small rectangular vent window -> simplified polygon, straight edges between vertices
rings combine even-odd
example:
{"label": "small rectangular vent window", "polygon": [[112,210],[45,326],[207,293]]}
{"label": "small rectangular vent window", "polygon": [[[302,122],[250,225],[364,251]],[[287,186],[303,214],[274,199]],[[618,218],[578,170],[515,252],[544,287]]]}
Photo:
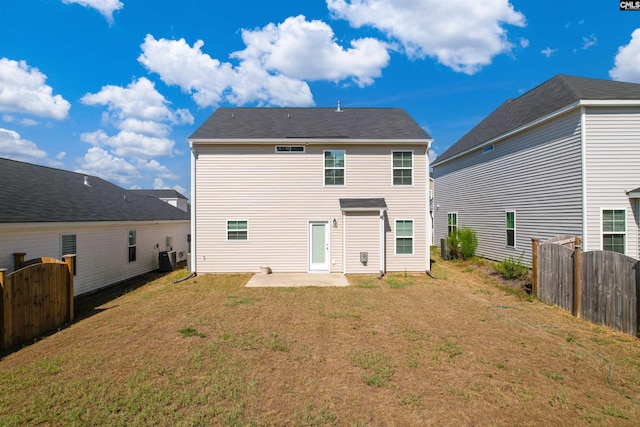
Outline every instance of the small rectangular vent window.
{"label": "small rectangular vent window", "polygon": [[492,143],[491,145],[485,146],[482,150],[483,154],[484,153],[488,152],[493,151],[494,147],[494,146]]}
{"label": "small rectangular vent window", "polygon": [[299,153],[304,153],[305,151],[305,147],[303,146],[276,146],[276,153],[290,153],[294,152]]}

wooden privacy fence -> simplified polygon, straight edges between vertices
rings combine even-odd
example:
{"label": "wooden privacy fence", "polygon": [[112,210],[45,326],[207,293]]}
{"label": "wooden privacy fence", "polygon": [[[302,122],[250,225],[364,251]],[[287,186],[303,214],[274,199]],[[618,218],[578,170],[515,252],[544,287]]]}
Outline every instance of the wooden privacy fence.
{"label": "wooden privacy fence", "polygon": [[64,324],[73,320],[74,312],[73,267],[75,255],[65,255],[62,262],[53,258],[40,258],[23,262],[25,254],[14,254],[16,261],[16,270],[10,274],[6,274],[7,269],[0,269],[0,285],[1,289],[0,300],[0,349],[7,349],[38,337]]}
{"label": "wooden privacy fence", "polygon": [[582,252],[581,237],[560,236],[542,243],[537,239],[532,239],[532,247],[533,293],[542,301],[555,304],[579,317],[626,333],[638,337],[639,327],[638,322],[640,283],[640,261],[615,252],[605,251],[594,251]]}

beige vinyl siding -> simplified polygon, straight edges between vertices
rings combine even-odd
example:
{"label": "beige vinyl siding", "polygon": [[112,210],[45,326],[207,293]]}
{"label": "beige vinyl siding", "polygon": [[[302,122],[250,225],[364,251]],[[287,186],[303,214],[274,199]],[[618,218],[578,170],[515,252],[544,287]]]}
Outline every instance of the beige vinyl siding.
{"label": "beige vinyl siding", "polygon": [[595,108],[586,108],[585,121],[586,152],[585,156],[586,170],[586,187],[587,197],[585,250],[602,250],[602,234],[601,213],[602,209],[624,209],[626,213],[626,255],[639,259],[637,212],[634,212],[634,201],[628,198],[626,191],[640,187],[640,108]]}
{"label": "beige vinyl siding", "polygon": [[[385,198],[388,207],[389,223],[393,223],[395,217],[415,218],[415,256],[398,259],[393,258],[393,234],[390,226],[386,226],[387,270],[424,271],[426,263],[426,168],[425,145],[364,146],[341,144],[307,145],[304,153],[276,153],[273,145],[203,145],[194,145],[197,156],[195,164],[195,191],[196,262],[198,272],[256,272],[260,266],[268,265],[275,272],[306,272],[308,268],[308,221],[331,221],[335,217],[338,223],[336,227],[330,226],[330,267],[332,272],[343,272],[343,233],[342,214],[339,203],[339,198]],[[414,151],[414,186],[392,187],[391,150],[399,148]],[[345,150],[345,186],[324,186],[323,150]],[[225,239],[226,219],[244,218],[249,221],[249,240],[229,242]]]}
{"label": "beige vinyl siding", "polygon": [[[346,241],[346,273],[364,273],[377,274],[380,270],[380,223],[379,212],[353,212],[347,214],[344,219],[346,223],[346,227],[348,231]],[[366,265],[360,262],[360,252],[368,252],[368,261]]]}
{"label": "beige vinyl siding", "polygon": [[[481,148],[458,159],[434,167],[435,189],[435,205],[440,205],[434,209],[435,239],[437,244],[447,235],[447,212],[458,212],[458,226],[469,226],[476,231],[478,238],[477,254],[491,259],[500,260],[512,256],[530,264],[531,256],[531,237],[539,237],[544,239],[561,234],[580,234],[582,229],[582,178],[580,136],[581,118],[579,112],[573,112],[559,117],[495,143],[493,151],[483,152]],[[515,247],[507,247],[506,242],[505,211],[517,211]]]}
{"label": "beige vinyl siding", "polygon": [[[26,259],[41,257],[60,258],[60,235],[76,234],[76,242],[78,269],[74,281],[74,295],[80,295],[158,269],[158,253],[166,249],[166,236],[173,236],[173,248],[179,256],[177,260],[185,260],[188,247],[189,221],[176,221],[176,222],[103,224],[81,223],[52,225],[40,224],[33,225],[7,226],[0,229],[0,266],[13,271],[13,252],[26,252]],[[136,230],[137,258],[136,262],[128,262],[128,230]]]}

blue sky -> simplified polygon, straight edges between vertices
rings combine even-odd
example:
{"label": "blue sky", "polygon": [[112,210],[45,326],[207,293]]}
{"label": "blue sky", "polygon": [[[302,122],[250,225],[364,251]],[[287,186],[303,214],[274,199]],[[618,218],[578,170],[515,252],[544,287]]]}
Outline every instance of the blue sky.
{"label": "blue sky", "polygon": [[206,0],[0,0],[0,156],[99,176],[127,188],[174,188],[190,197],[190,159],[187,138],[217,107],[263,106],[334,107],[339,99],[344,107],[402,107],[434,138],[433,156],[443,152],[506,99],[516,97],[558,74],[640,82],[640,11],[621,11],[619,0],[552,1],[506,0],[445,1],[439,0],[293,0],[222,2]]}

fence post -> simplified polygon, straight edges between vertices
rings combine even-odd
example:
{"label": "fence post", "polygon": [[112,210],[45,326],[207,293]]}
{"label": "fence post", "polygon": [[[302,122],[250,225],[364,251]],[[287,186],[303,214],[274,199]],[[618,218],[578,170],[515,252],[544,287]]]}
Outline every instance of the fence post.
{"label": "fence post", "polygon": [[581,279],[582,237],[577,235],[575,238],[574,265],[574,273],[573,296],[573,315],[577,317],[581,317]]}
{"label": "fence post", "polygon": [[13,253],[14,259],[14,271],[18,270],[18,269],[22,268],[22,265],[25,259],[26,253]]}
{"label": "fence post", "polygon": [[537,290],[538,292],[538,272],[539,268],[538,261],[538,254],[539,244],[540,238],[532,238],[532,295],[538,296]]}
{"label": "fence post", "polygon": [[[10,303],[11,301],[11,289],[8,289],[10,280],[6,280],[6,276],[7,268],[0,268],[0,349],[9,348],[12,323],[11,325],[11,318],[12,312]],[[9,297],[5,299],[5,294]]]}
{"label": "fence post", "polygon": [[69,297],[68,306],[67,316],[69,322],[72,322],[74,317],[74,272],[75,254],[68,255],[64,255],[62,258],[67,265],[69,273],[68,292]]}

